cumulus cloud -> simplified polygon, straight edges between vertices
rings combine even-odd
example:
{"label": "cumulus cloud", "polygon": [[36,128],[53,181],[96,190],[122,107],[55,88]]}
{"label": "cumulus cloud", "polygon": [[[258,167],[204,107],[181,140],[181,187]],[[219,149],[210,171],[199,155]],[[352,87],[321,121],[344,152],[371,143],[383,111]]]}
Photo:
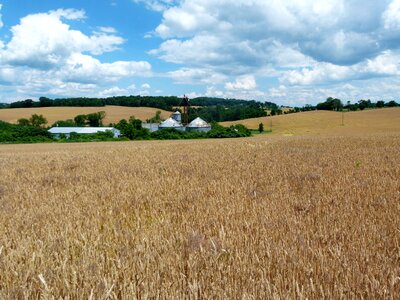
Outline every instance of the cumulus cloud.
{"label": "cumulus cloud", "polygon": [[[116,34],[116,30],[111,27],[101,27],[90,35],[74,29],[66,22],[70,20],[81,20],[86,18],[85,12],[81,10],[67,9],[59,9],[45,13],[32,14],[22,18],[19,23],[11,28],[11,36],[9,42],[4,45],[0,45],[0,84],[13,84],[17,92],[25,94],[30,88],[31,94],[41,93],[46,94],[52,93],[66,95],[73,93],[70,88],[78,88],[83,92],[96,92],[93,86],[108,85],[121,79],[136,76],[147,76],[151,74],[151,65],[145,61],[117,61],[104,63],[96,56],[116,50],[126,41]],[[22,77],[25,83],[19,82]],[[26,87],[21,87],[22,83]]]}
{"label": "cumulus cloud", "polygon": [[[163,18],[153,32],[164,40],[159,47],[148,52],[165,61],[180,65],[178,69],[167,74],[178,83],[197,83],[210,85],[204,93],[212,95],[227,95],[245,91],[261,98],[270,93],[276,97],[298,97],[303,99],[307,96],[314,98],[311,88],[315,88],[316,94],[323,95],[327,91],[339,91],[327,88],[321,93],[322,87],[337,87],[349,82],[358,81],[388,80],[399,76],[400,14],[400,0],[351,0],[328,0],[324,1],[304,0],[271,1],[257,0],[238,0],[233,2],[229,0],[184,0],[166,5],[162,11]],[[274,87],[263,87],[265,95],[259,91],[256,83],[258,78],[274,78],[278,85]],[[218,80],[210,80],[212,76],[217,76]],[[346,88],[346,92],[349,96],[350,90]],[[360,88],[354,84],[354,89]],[[353,89],[351,95],[356,95]]]}
{"label": "cumulus cloud", "polygon": [[253,90],[257,88],[257,86],[255,78],[253,75],[245,75],[238,78],[237,78],[235,82],[229,82],[225,84],[225,88],[230,91],[235,90]]}
{"label": "cumulus cloud", "polygon": [[[252,1],[239,0],[234,2],[226,0],[217,1],[205,0],[187,0],[164,11],[162,23],[154,30],[162,37],[167,40],[153,53],[168,61],[180,63],[188,63],[196,54],[207,60],[222,56],[226,58],[221,60],[227,64],[233,55],[235,61],[240,60],[244,63],[252,63],[269,62],[267,54],[272,50],[271,43],[277,43],[290,47],[295,45],[302,54],[310,57],[314,60],[342,65],[350,65],[373,57],[381,51],[385,50],[378,32],[385,30],[381,25],[381,18],[387,8],[387,18],[392,26],[398,19],[395,12],[399,5],[397,0],[393,1],[388,8],[389,1],[358,0],[350,1],[338,0],[316,1],[307,0],[271,1],[256,0]],[[210,54],[211,58],[204,57],[204,53]]]}
{"label": "cumulus cloud", "polygon": [[96,33],[91,36],[88,36],[79,31],[71,29],[69,25],[63,22],[62,17],[71,20],[80,19],[84,17],[84,12],[68,9],[70,10],[58,10],[47,13],[42,13],[29,15],[21,19],[20,23],[11,28],[12,36],[10,41],[0,53],[3,62],[12,65],[21,65],[33,68],[50,68],[64,62],[74,53],[88,52],[95,55],[113,51],[125,41],[119,36],[102,33]]}

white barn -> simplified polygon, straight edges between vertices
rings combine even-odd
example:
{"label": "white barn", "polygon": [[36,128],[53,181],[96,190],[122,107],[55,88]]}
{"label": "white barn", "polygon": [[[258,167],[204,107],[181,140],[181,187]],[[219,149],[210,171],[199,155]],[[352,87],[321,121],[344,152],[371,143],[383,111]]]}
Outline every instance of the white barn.
{"label": "white barn", "polygon": [[60,138],[62,134],[63,135],[64,135],[68,138],[69,138],[71,133],[84,134],[95,134],[101,132],[105,132],[109,131],[113,132],[114,136],[114,138],[117,138],[121,136],[121,132],[119,130],[112,127],[54,127],[48,130],[55,138]]}

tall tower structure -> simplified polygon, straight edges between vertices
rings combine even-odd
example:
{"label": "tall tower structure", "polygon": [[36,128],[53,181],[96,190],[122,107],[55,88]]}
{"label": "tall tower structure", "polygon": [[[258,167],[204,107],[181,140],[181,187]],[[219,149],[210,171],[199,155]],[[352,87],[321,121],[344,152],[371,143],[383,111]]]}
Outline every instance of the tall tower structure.
{"label": "tall tower structure", "polygon": [[183,110],[182,121],[183,125],[185,125],[185,126],[189,124],[189,109],[190,105],[189,98],[185,95],[184,95],[181,106],[183,106]]}

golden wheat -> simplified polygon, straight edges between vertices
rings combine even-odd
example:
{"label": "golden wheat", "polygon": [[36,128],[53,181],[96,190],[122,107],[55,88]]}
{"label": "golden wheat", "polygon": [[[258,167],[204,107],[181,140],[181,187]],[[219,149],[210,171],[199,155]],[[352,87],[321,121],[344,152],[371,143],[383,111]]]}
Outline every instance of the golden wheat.
{"label": "golden wheat", "polygon": [[264,135],[249,139],[73,144],[14,145],[0,146],[0,299],[43,298],[85,299],[184,298],[196,299],[347,298],[378,298],[397,299],[400,294],[400,133],[346,137],[288,137]]}
{"label": "golden wheat", "polygon": [[119,122],[122,119],[129,119],[130,116],[134,116],[143,121],[154,116],[157,111],[161,111],[161,117],[165,119],[169,117],[171,113],[160,109],[148,107],[133,107],[111,106],[106,106],[102,107],[53,107],[31,108],[0,109],[0,120],[12,123],[16,123],[19,118],[28,118],[33,114],[41,114],[48,119],[48,125],[50,125],[57,121],[71,119],[80,114],[87,114],[102,111],[106,111],[106,116],[104,120],[104,124],[115,123]]}

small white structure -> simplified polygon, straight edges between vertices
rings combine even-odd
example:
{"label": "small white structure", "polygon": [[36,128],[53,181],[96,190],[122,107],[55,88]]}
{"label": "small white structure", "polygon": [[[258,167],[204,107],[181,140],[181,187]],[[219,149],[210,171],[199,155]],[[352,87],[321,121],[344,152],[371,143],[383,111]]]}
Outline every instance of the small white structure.
{"label": "small white structure", "polygon": [[179,123],[183,122],[182,121],[182,117],[180,112],[178,111],[174,112],[171,116],[171,118],[172,118],[178,122]]}
{"label": "small white structure", "polygon": [[174,128],[175,129],[184,131],[185,129],[181,123],[176,121],[176,120],[171,117],[161,123],[159,126],[159,130],[160,129]]}
{"label": "small white structure", "polygon": [[159,130],[159,124],[157,123],[142,123],[142,128],[148,129],[150,132],[151,133]]}
{"label": "small white structure", "polygon": [[198,117],[192,121],[186,128],[186,131],[191,132],[189,131],[203,132],[207,132],[211,130],[211,125],[199,117]]}
{"label": "small white structure", "polygon": [[119,130],[112,127],[54,127],[48,130],[55,138],[60,138],[62,134],[63,135],[64,135],[68,138],[69,138],[71,133],[84,134],[95,134],[100,132],[104,132],[111,131],[113,134],[115,139],[121,136],[121,132]]}

